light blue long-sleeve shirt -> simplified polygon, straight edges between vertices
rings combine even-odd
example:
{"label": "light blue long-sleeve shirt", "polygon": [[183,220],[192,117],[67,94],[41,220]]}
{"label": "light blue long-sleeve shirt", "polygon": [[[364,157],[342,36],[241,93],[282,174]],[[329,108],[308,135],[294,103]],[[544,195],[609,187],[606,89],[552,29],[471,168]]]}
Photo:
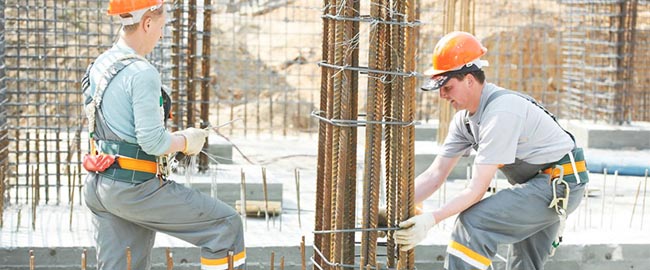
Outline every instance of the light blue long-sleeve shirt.
{"label": "light blue long-sleeve shirt", "polygon": [[[113,132],[127,142],[137,144],[147,153],[151,155],[162,155],[171,146],[171,134],[165,130],[161,102],[161,80],[160,75],[156,68],[147,61],[136,61],[119,72],[108,85],[103,97],[101,107],[106,123]],[[102,54],[97,58],[90,72],[90,94],[94,95],[97,84],[103,76],[105,70],[121,57],[137,53],[120,39],[113,47]]]}

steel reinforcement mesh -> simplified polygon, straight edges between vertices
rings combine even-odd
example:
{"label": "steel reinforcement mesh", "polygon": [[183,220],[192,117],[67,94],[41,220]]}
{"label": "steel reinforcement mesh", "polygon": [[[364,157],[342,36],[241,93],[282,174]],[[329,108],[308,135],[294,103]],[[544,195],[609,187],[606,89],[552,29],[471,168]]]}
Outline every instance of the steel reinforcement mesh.
{"label": "steel reinforcement mesh", "polygon": [[[266,135],[289,136],[305,132],[313,134],[318,128],[318,122],[308,115],[319,105],[321,47],[323,2],[314,0],[292,1],[273,0],[247,1],[168,1],[168,25],[164,39],[149,58],[160,69],[164,84],[171,87],[176,99],[175,119],[170,128],[181,128],[206,124],[217,125],[236,120],[233,124],[220,128],[223,134],[231,136]],[[37,174],[43,191],[39,199],[46,203],[58,202],[65,193],[65,187],[81,184],[80,154],[87,150],[79,82],[88,63],[112,44],[119,30],[119,23],[105,15],[108,0],[3,0],[4,28],[0,59],[4,59],[0,89],[0,139],[0,160],[7,185],[5,193],[12,203],[25,202],[34,195],[29,189]],[[624,30],[633,24],[617,24],[612,21],[620,17],[622,1],[557,1],[551,0],[499,1],[477,0],[474,4],[474,31],[488,49],[485,59],[491,62],[485,73],[489,82],[533,95],[560,117],[620,122],[605,114],[590,112],[593,99],[603,100],[603,108],[612,111],[627,109],[625,120],[650,121],[650,94],[641,85],[647,82],[649,17],[647,1],[636,1],[635,35],[623,35],[635,46],[621,50],[634,53],[633,59],[613,45],[609,47],[596,42]],[[417,44],[417,71],[429,68],[433,47],[442,34],[443,3],[419,1],[420,22]],[[417,91],[416,120],[437,119],[437,94]],[[598,71],[600,55],[619,54],[633,64],[626,75],[618,71]],[[359,76],[359,113],[366,112],[367,74]],[[626,78],[629,88],[624,91],[616,87],[589,82],[598,79],[609,83],[608,78]],[[572,40],[568,33],[589,33],[594,45]],[[367,45],[371,25],[361,23],[358,40]],[[369,66],[367,47],[359,47],[359,66]],[[210,29],[204,29],[204,12],[212,15]],[[202,42],[205,38],[210,41],[206,52]],[[209,111],[207,118],[202,115],[207,103]],[[370,14],[366,7],[359,14]]]}

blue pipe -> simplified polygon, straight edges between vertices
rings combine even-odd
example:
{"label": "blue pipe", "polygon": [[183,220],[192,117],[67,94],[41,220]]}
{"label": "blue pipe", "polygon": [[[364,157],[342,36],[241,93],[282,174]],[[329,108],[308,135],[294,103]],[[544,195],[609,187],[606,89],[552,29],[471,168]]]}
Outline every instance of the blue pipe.
{"label": "blue pipe", "polygon": [[606,167],[608,174],[612,174],[617,170],[619,175],[638,176],[645,176],[648,169],[650,169],[650,153],[647,151],[611,151],[590,149],[585,151],[585,158],[588,171],[592,173],[601,173],[601,175]]}

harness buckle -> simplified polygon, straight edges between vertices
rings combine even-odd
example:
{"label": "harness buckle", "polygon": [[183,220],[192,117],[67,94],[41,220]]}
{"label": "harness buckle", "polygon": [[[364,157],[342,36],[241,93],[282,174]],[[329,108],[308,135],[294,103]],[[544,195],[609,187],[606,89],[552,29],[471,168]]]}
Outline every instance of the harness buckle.
{"label": "harness buckle", "polygon": [[157,157],[157,174],[163,178],[167,178],[167,177],[170,173],[169,159],[168,155],[161,155]]}

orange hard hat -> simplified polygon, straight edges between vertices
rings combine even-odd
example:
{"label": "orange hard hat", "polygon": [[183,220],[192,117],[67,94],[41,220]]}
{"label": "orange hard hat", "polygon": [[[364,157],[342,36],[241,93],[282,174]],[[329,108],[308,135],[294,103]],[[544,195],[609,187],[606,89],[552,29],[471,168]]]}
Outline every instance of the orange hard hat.
{"label": "orange hard hat", "polygon": [[426,91],[431,90],[436,90],[446,83],[450,77],[440,75],[449,75],[456,72],[461,73],[470,72],[475,70],[479,70],[484,66],[488,65],[487,61],[479,60],[487,51],[487,50],[476,37],[469,33],[460,31],[454,31],[442,37],[435,46],[432,58],[432,68],[423,73],[433,79],[421,88]]}
{"label": "orange hard hat", "polygon": [[121,23],[126,26],[138,23],[146,12],[148,10],[154,11],[159,8],[163,5],[163,0],[112,0],[109,2],[108,13],[109,15],[130,14],[131,16],[124,17],[120,17]]}
{"label": "orange hard hat", "polygon": [[110,0],[108,10],[108,15],[115,15],[129,13],[140,10],[148,8],[161,6],[163,4],[163,0]]}

